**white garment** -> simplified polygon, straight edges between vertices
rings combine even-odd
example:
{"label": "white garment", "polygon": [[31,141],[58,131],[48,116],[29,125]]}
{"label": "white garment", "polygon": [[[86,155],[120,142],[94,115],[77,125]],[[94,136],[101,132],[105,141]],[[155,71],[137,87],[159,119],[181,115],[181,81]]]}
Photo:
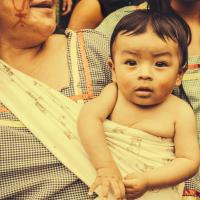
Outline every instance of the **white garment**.
{"label": "white garment", "polygon": [[[93,183],[96,175],[95,169],[90,162],[86,153],[81,144],[77,131],[77,119],[81,106],[70,99],[64,96],[55,90],[36,80],[10,67],[2,61],[0,59],[0,99],[6,107],[8,107],[21,121],[61,162],[73,172],[89,186]],[[174,159],[174,145],[172,140],[164,138],[153,136],[143,131],[123,126],[110,121],[106,120],[104,124],[106,139],[113,156],[122,174],[125,175],[134,171],[144,171],[163,166],[170,162]],[[170,187],[163,189],[159,189],[151,191],[147,191],[139,200],[179,200],[180,198],[177,187]],[[102,195],[98,187],[97,194]],[[113,199],[112,194],[109,199]]]}

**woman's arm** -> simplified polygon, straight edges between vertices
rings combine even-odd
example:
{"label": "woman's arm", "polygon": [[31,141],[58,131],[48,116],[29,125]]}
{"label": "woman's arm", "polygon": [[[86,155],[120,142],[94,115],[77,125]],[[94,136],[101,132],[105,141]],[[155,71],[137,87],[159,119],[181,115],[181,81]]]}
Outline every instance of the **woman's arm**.
{"label": "woman's arm", "polygon": [[103,19],[103,15],[102,14],[100,5],[98,0],[80,0],[82,1],[78,2],[73,11],[69,23],[68,28],[72,30],[73,30],[90,29],[96,28]]}

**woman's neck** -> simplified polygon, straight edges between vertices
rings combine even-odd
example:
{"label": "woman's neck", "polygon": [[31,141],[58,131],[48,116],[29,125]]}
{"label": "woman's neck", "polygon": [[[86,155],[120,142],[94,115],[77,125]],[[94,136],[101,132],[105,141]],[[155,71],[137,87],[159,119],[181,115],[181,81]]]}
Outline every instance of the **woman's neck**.
{"label": "woman's neck", "polygon": [[21,71],[30,70],[23,67],[26,66],[31,63],[36,59],[38,55],[41,51],[42,47],[42,45],[37,46],[33,47],[25,47],[14,45],[8,42],[0,40],[0,59],[1,59],[10,65],[17,69]]}

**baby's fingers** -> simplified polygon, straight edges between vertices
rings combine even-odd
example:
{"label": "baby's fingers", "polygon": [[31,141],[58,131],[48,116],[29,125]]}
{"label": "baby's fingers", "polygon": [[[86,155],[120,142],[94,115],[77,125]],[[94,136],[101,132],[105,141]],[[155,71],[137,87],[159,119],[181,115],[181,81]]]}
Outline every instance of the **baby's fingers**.
{"label": "baby's fingers", "polygon": [[131,200],[139,197],[143,194],[139,191],[137,191],[139,190],[133,187],[132,188],[126,187],[126,199],[129,200]]}
{"label": "baby's fingers", "polygon": [[132,200],[140,197],[141,195],[141,193],[137,192],[133,193],[130,193],[126,194],[126,199],[128,200]]}
{"label": "baby's fingers", "polygon": [[120,189],[122,197],[123,197],[124,200],[125,197],[125,192],[126,194],[125,187],[122,181],[120,181],[119,184]]}
{"label": "baby's fingers", "polygon": [[95,181],[90,187],[89,190],[88,195],[92,195],[97,187],[99,186],[99,182]]}
{"label": "baby's fingers", "polygon": [[111,181],[112,192],[113,190],[114,196],[115,196],[117,200],[120,200],[125,198],[125,188],[122,182],[122,181],[114,179]]}
{"label": "baby's fingers", "polygon": [[102,184],[102,192],[103,200],[107,200],[108,198],[109,191],[110,185],[108,181],[104,181]]}
{"label": "baby's fingers", "polygon": [[116,199],[121,199],[122,196],[120,195],[122,195],[120,189],[119,185],[115,179],[114,178],[111,182],[111,187],[113,192]]}
{"label": "baby's fingers", "polygon": [[109,191],[110,185],[108,181],[106,180],[105,180],[102,182],[96,181],[91,185],[89,190],[88,195],[92,195],[95,191],[98,186],[101,185],[101,189],[103,200],[107,200],[108,198]]}

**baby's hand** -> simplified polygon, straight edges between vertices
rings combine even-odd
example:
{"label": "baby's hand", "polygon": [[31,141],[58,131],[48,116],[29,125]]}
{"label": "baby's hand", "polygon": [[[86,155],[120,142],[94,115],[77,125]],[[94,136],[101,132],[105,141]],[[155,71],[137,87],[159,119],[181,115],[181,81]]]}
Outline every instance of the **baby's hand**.
{"label": "baby's hand", "polygon": [[123,181],[124,185],[125,185],[126,195],[127,200],[132,199],[138,198],[139,197],[143,195],[148,189],[148,181],[146,177],[143,173],[131,173],[126,176]]}
{"label": "baby's hand", "polygon": [[62,14],[63,16],[66,15],[71,11],[73,3],[72,0],[63,0],[62,9]]}
{"label": "baby's hand", "polygon": [[102,188],[102,195],[104,200],[108,199],[109,191],[113,191],[115,198],[118,200],[124,199],[125,195],[125,188],[123,184],[121,175],[119,171],[116,167],[104,167],[106,168],[101,168],[97,170],[97,174],[96,178],[94,182],[91,186],[89,192],[89,194],[92,194],[98,186],[101,186]]}

